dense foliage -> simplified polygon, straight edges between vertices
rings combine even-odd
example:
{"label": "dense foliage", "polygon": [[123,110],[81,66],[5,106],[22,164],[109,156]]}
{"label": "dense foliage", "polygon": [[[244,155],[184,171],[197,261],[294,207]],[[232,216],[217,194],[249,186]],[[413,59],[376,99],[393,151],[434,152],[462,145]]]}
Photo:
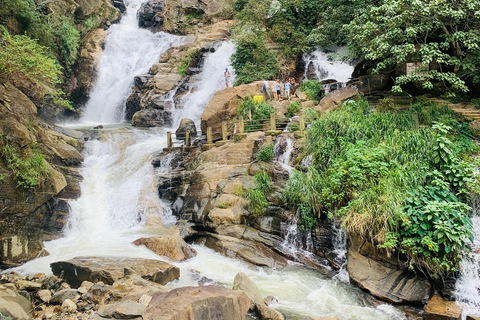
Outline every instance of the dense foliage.
{"label": "dense foliage", "polygon": [[[47,178],[49,171],[44,162],[45,155],[34,145],[27,146],[26,149],[21,152],[15,147],[9,144],[8,143],[6,138],[0,135],[0,145],[4,146],[0,148],[0,161],[3,161],[8,169],[12,172],[13,177],[16,181],[18,187],[27,190],[31,190],[38,186]],[[0,175],[0,182],[5,177]]]}
{"label": "dense foliage", "polygon": [[398,64],[409,62],[417,63],[414,71],[410,73],[398,73],[393,91],[400,92],[409,83],[421,84],[425,91],[447,92],[451,95],[466,92],[474,85],[480,83],[480,0],[439,1],[435,0],[396,1],[376,0],[271,0],[266,1],[246,0],[237,0],[235,5],[237,25],[233,30],[234,38],[240,48],[240,55],[234,57],[240,83],[267,78],[280,73],[280,66],[274,64],[274,59],[264,43],[275,43],[274,47],[279,48],[283,59],[299,59],[300,55],[319,46],[324,47],[349,45],[350,49],[349,57],[364,60],[368,66],[373,68],[373,72],[394,71]]}
{"label": "dense foliage", "polygon": [[[455,269],[464,252],[465,242],[472,234],[472,225],[470,220],[468,202],[471,195],[478,193],[474,171],[475,166],[472,155],[478,153],[479,148],[467,135],[471,134],[466,126],[451,117],[451,112],[446,108],[438,107],[431,103],[419,102],[407,112],[401,114],[372,112],[367,103],[350,101],[345,104],[343,109],[323,115],[307,131],[306,154],[312,155],[313,162],[307,172],[293,171],[283,195],[285,202],[298,212],[305,227],[310,227],[315,220],[323,215],[339,217],[348,231],[376,244],[389,252],[399,250],[409,258],[411,267],[415,266],[428,272],[433,276],[441,276]],[[423,110],[419,117],[422,127],[418,130],[411,114],[416,110]]]}
{"label": "dense foliage", "polygon": [[246,193],[249,204],[248,208],[251,213],[256,217],[265,213],[265,209],[268,205],[268,201],[265,195],[272,191],[272,184],[270,176],[263,170],[259,170],[254,176],[254,181],[255,187],[246,189]]}
{"label": "dense foliage", "polygon": [[250,98],[246,98],[237,108],[236,113],[237,116],[243,116],[245,122],[249,117],[250,113],[252,120],[265,120],[270,119],[270,114],[276,112],[276,108],[271,105],[263,101],[261,102],[256,102]]}

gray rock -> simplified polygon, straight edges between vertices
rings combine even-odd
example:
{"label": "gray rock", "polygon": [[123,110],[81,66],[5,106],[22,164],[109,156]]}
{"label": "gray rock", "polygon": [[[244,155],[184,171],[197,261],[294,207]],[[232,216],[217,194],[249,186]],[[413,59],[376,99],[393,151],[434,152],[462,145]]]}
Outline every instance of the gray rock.
{"label": "gray rock", "polygon": [[197,136],[197,130],[195,124],[193,120],[187,118],[183,118],[178,128],[175,133],[176,133],[176,138],[178,139],[185,140],[186,131],[189,130],[190,132],[190,137],[192,137],[192,138]]}
{"label": "gray rock", "polygon": [[165,6],[164,0],[151,0],[146,3],[142,4],[140,8],[137,13],[139,23],[139,27],[143,28],[147,28],[153,32],[160,31],[163,29],[163,22],[164,20],[163,13]]}
{"label": "gray rock", "polygon": [[64,289],[57,292],[51,297],[50,302],[51,304],[55,304],[62,305],[64,301],[68,299],[73,301],[77,301],[80,297],[78,290],[74,289]]}
{"label": "gray rock", "polygon": [[24,280],[20,280],[15,283],[15,284],[18,290],[36,291],[37,290],[41,289],[42,285],[42,284],[37,282]]}
{"label": "gray rock", "polygon": [[62,304],[61,309],[63,313],[72,314],[76,313],[77,311],[77,307],[75,303],[71,300],[70,299],[66,299]]}
{"label": "gray rock", "polygon": [[135,113],[132,118],[131,122],[133,126],[142,127],[160,127],[166,125],[172,125],[172,112],[168,111],[156,109],[144,109]]}
{"label": "gray rock", "polygon": [[125,267],[132,270],[143,278],[163,285],[171,281],[179,278],[180,274],[179,268],[162,261],[150,259],[141,259],[117,257],[78,257],[67,261],[63,261],[52,263],[51,267],[54,274],[59,275],[63,274],[64,279],[73,287],[79,287],[82,282],[86,280],[93,282],[97,282],[101,281],[106,284],[112,284],[117,280],[125,277]]}
{"label": "gray rock", "polygon": [[47,303],[51,300],[52,294],[50,290],[48,290],[44,289],[46,290],[41,290],[37,292],[37,295],[40,300],[46,303]]}
{"label": "gray rock", "polygon": [[146,305],[129,301],[125,301],[127,302],[123,302],[116,304],[110,304],[102,307],[98,310],[98,314],[103,317],[109,318],[122,319],[133,319],[139,317],[141,317],[146,308]]}
{"label": "gray rock", "polygon": [[19,304],[9,300],[4,297],[0,297],[0,314],[1,314],[8,319],[9,317],[13,319],[20,320],[26,320],[30,319],[29,315],[27,313]]}

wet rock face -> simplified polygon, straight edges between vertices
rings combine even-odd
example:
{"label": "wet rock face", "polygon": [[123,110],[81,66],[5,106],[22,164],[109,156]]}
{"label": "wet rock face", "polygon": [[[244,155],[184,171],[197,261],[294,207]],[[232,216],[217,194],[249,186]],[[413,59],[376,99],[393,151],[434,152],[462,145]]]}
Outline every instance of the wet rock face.
{"label": "wet rock face", "polygon": [[154,32],[161,31],[163,28],[163,20],[164,22],[163,12],[165,8],[165,4],[164,0],[151,0],[141,5],[140,9],[138,10],[137,15],[139,23],[139,27],[148,29]]}

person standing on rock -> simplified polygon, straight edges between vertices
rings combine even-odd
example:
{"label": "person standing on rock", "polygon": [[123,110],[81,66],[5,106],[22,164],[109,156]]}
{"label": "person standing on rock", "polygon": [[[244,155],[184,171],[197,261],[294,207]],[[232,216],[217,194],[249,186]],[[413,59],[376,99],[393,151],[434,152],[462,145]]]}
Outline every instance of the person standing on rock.
{"label": "person standing on rock", "polygon": [[287,79],[284,84],[284,89],[285,95],[288,99],[289,101],[290,99],[290,89],[291,85],[289,81]]}
{"label": "person standing on rock", "polygon": [[274,83],[273,87],[274,99],[278,101],[280,98],[280,81],[278,78]]}
{"label": "person standing on rock", "polygon": [[229,68],[226,68],[224,74],[225,81],[227,89],[229,87],[229,83],[231,75],[228,69]]}
{"label": "person standing on rock", "polygon": [[294,77],[290,77],[289,80],[291,86],[290,87],[290,95],[293,97],[295,95],[296,87],[296,82]]}
{"label": "person standing on rock", "polygon": [[269,86],[268,81],[265,80],[265,78],[263,78],[262,81],[261,93],[263,93],[265,90],[267,94],[269,98],[270,101],[272,99],[270,94],[269,91]]}

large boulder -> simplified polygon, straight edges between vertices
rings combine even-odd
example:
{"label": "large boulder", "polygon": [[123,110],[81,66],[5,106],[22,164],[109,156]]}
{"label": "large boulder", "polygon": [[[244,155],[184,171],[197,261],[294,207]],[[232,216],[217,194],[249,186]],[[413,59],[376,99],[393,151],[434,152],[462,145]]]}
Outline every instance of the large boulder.
{"label": "large boulder", "polygon": [[187,130],[190,131],[190,137],[196,137],[197,135],[197,130],[195,124],[193,120],[187,118],[183,118],[178,128],[175,133],[176,134],[176,138],[179,139],[185,140],[185,135]]}
{"label": "large boulder", "polygon": [[211,127],[214,141],[222,137],[221,128],[224,121],[230,122],[235,113],[237,107],[244,99],[250,96],[259,95],[260,93],[261,81],[229,88],[216,92],[213,98],[209,102],[205,108],[201,116],[201,130],[206,133],[207,127]]}
{"label": "large boulder", "polygon": [[9,317],[13,319],[21,320],[25,320],[32,319],[33,313],[32,315],[33,308],[31,302],[27,299],[16,292],[3,286],[0,286],[0,314],[8,319]]}
{"label": "large boulder", "polygon": [[244,320],[250,306],[250,300],[246,294],[242,292],[228,289],[220,286],[204,286],[202,287],[184,287],[173,290],[167,293],[158,293],[154,295],[143,315],[143,320],[201,320],[205,319],[214,320]]}
{"label": "large boulder", "polygon": [[358,239],[350,241],[347,253],[347,268],[351,281],[356,284],[361,288],[368,290],[372,295],[382,300],[394,303],[426,303],[430,296],[431,286],[428,280],[403,268],[393,259],[389,259],[377,253],[371,245]]}
{"label": "large boulder", "polygon": [[240,271],[236,276],[234,280],[233,290],[237,290],[242,291],[250,298],[251,302],[251,310],[254,310],[262,320],[284,320],[284,316],[279,312],[272,308],[266,305],[258,288],[254,282],[244,273]]}
{"label": "large boulder", "polygon": [[333,110],[342,106],[345,101],[352,99],[357,100],[360,96],[358,90],[350,86],[338,89],[326,95],[315,108],[315,110],[324,112]]}
{"label": "large boulder", "polygon": [[165,0],[150,0],[149,2],[143,3],[137,13],[138,21],[140,27],[148,29],[154,32],[161,31],[163,28],[163,23],[164,19],[163,12],[165,8]]}
{"label": "large boulder", "polygon": [[277,253],[270,248],[263,244],[252,241],[240,239],[232,237],[209,233],[203,232],[205,233],[199,233],[199,237],[196,241],[228,257],[241,259],[258,266],[266,266],[271,268],[280,269],[284,268],[287,264],[287,260],[282,256]]}
{"label": "large boulder", "polygon": [[125,277],[125,269],[130,270],[139,275],[143,278],[157,283],[164,284],[179,278],[180,274],[179,268],[162,261],[150,259],[140,259],[116,257],[77,257],[67,261],[55,262],[51,264],[51,268],[54,275],[60,276],[73,287],[79,287],[83,281],[87,281],[96,282],[101,281],[107,284],[112,284],[117,280]]}
{"label": "large boulder", "polygon": [[446,301],[439,295],[437,294],[433,296],[425,307],[423,317],[424,320],[458,320],[462,319],[461,317],[462,311],[462,307],[458,305],[453,301]]}
{"label": "large boulder", "polygon": [[168,258],[173,261],[183,261],[196,256],[197,254],[196,250],[187,244],[184,240],[179,237],[171,236],[164,236],[160,237],[141,238],[134,241],[134,244],[138,246],[143,245],[157,254]]}
{"label": "large boulder", "polygon": [[156,109],[144,109],[135,113],[132,118],[131,122],[133,126],[144,127],[159,127],[172,124],[172,112],[168,111]]}
{"label": "large boulder", "polygon": [[139,317],[141,318],[143,313],[147,307],[142,304],[130,301],[126,301],[120,303],[114,304],[110,304],[103,306],[99,308],[98,313],[101,317],[107,318],[120,319],[134,319]]}
{"label": "large boulder", "polygon": [[381,73],[379,74],[372,74],[358,77],[360,82],[358,86],[359,91],[365,94],[369,93],[373,91],[382,90],[387,90],[393,85],[393,81],[390,73]]}

